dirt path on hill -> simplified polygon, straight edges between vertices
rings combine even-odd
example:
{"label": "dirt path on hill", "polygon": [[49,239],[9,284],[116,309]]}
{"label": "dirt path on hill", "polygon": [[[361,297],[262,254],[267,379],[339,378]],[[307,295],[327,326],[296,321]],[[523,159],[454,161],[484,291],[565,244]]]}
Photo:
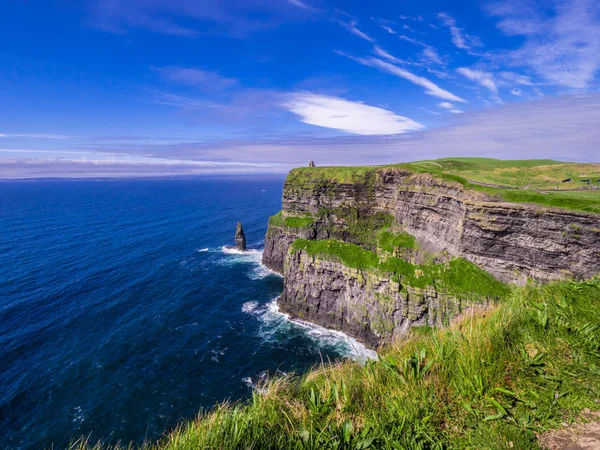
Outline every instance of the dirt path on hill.
{"label": "dirt path on hill", "polygon": [[587,423],[579,423],[568,426],[560,430],[552,431],[542,434],[539,438],[540,445],[543,449],[550,450],[600,450],[600,419],[600,412],[584,414],[587,420],[594,420]]}

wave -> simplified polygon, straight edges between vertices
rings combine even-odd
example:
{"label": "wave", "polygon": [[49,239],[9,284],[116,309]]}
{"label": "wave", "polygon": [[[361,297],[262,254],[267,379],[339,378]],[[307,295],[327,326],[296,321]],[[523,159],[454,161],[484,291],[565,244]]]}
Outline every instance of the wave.
{"label": "wave", "polygon": [[280,311],[275,299],[261,308],[257,302],[247,302],[242,305],[242,311],[259,317],[262,323],[259,334],[267,341],[289,338],[298,332],[309,338],[319,347],[333,349],[340,355],[364,364],[369,360],[375,360],[379,357],[376,352],[367,348],[360,342],[340,331],[328,329],[318,325],[297,319],[293,319],[287,314]]}
{"label": "wave", "polygon": [[208,252],[209,250],[209,248],[205,248],[197,250],[197,252],[201,253]]}
{"label": "wave", "polygon": [[248,274],[249,278],[253,280],[259,280],[273,275],[281,277],[281,275],[273,271],[262,264],[262,260],[263,250],[254,249],[250,249],[243,251],[230,247],[224,246],[220,248],[222,253],[229,256],[224,262],[226,264],[247,263],[253,265],[252,269]]}
{"label": "wave", "polygon": [[245,302],[242,306],[242,311],[245,313],[250,314],[254,314],[259,306],[259,303],[256,301],[248,301],[250,302]]}

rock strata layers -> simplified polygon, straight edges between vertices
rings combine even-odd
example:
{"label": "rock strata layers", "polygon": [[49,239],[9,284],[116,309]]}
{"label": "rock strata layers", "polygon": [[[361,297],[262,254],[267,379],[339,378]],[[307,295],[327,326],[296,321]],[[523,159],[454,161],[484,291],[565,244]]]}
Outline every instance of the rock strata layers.
{"label": "rock strata layers", "polygon": [[263,262],[270,268],[283,274],[285,278],[284,292],[278,301],[281,309],[295,317],[345,332],[372,348],[399,338],[413,325],[443,326],[454,316],[469,307],[488,304],[493,298],[464,298],[450,294],[441,286],[413,287],[382,273],[347,267],[341,262],[300,251],[289,251],[295,239],[319,240],[332,239],[353,243],[371,251],[377,251],[372,231],[384,227],[408,233],[416,238],[420,249],[449,258],[465,258],[502,281],[523,284],[529,280],[546,281],[568,278],[585,279],[600,273],[600,215],[528,204],[509,203],[491,195],[466,188],[458,182],[400,168],[380,168],[348,181],[316,175],[304,177],[292,172],[284,185],[282,218],[311,217],[310,224],[299,228],[285,226],[285,220],[270,225],[266,236]]}
{"label": "rock strata layers", "polygon": [[299,251],[290,255],[286,261],[284,291],[278,302],[280,309],[294,317],[344,332],[362,342],[369,348],[374,348],[402,337],[413,326],[447,326],[450,319],[469,308],[486,306],[494,299],[480,298],[476,300],[457,298],[438,291],[433,285],[424,289],[403,285],[387,276],[357,269],[349,268],[339,263],[313,258],[303,251]]}
{"label": "rock strata layers", "polygon": [[308,214],[315,217],[314,223],[307,229],[300,230],[269,226],[265,245],[264,262],[281,273],[289,244],[299,237],[318,239],[334,238],[363,245],[351,233],[351,222],[357,217],[368,218],[383,214],[389,215],[396,226],[416,237],[423,247],[436,251],[445,251],[454,256],[464,258],[475,263],[503,281],[524,283],[529,279],[545,281],[567,278],[586,279],[600,273],[600,215],[526,204],[508,203],[483,193],[467,190],[460,183],[438,179],[429,174],[417,174],[401,169],[381,169],[362,181],[346,183],[326,179],[301,181],[286,180],[283,197],[283,215],[296,215]]}

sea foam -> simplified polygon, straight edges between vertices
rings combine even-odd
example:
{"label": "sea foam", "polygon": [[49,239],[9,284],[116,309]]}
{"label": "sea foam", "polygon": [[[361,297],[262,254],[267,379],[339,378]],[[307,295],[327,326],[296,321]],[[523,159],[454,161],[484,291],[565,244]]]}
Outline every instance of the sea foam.
{"label": "sea foam", "polygon": [[312,323],[292,318],[287,314],[280,311],[276,299],[261,307],[256,302],[245,302],[241,309],[247,313],[258,316],[261,321],[260,335],[267,341],[271,341],[291,336],[295,333],[299,332],[309,338],[318,346],[324,348],[331,348],[343,356],[364,364],[367,360],[376,360],[378,356],[376,352],[367,348],[360,342],[340,331],[328,329]]}
{"label": "sea foam", "polygon": [[241,251],[235,248],[223,246],[221,250],[222,253],[229,256],[223,263],[227,265],[239,263],[247,263],[252,264],[252,268],[248,275],[250,279],[257,280],[265,278],[272,275],[281,277],[281,275],[271,270],[262,264],[262,260],[263,250],[249,249],[245,251]]}

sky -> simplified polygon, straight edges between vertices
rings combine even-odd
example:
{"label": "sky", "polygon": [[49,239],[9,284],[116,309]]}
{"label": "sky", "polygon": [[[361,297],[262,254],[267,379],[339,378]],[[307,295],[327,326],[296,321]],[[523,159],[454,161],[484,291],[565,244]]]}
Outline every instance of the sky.
{"label": "sky", "polygon": [[5,0],[0,3],[0,178],[138,176],[237,173],[282,173],[313,160],[320,165],[378,164],[454,156],[484,156],[505,159],[549,158],[567,161],[599,162],[600,154],[600,3],[596,0],[413,1],[293,0]]}

